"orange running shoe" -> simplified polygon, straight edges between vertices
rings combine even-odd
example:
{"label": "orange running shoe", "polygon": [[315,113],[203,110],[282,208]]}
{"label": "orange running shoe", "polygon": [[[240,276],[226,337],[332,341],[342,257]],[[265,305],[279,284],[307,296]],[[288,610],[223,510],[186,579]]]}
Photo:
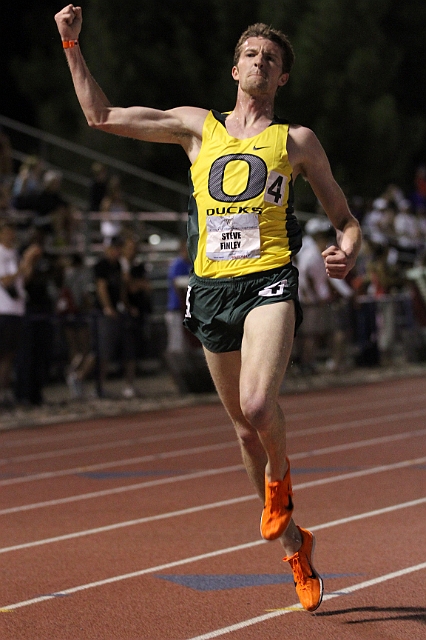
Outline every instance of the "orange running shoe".
{"label": "orange running shoe", "polygon": [[265,505],[262,513],[260,529],[262,537],[266,540],[275,540],[285,531],[290,521],[293,512],[292,489],[290,475],[290,464],[287,457],[288,469],[282,481],[269,482],[265,477]]}
{"label": "orange running shoe", "polygon": [[302,537],[302,545],[298,551],[293,555],[289,557],[284,557],[282,561],[288,561],[292,569],[296,591],[302,606],[308,611],[313,612],[320,606],[323,595],[323,581],[313,567],[313,556],[315,545],[315,537],[311,532],[298,526],[300,532]]}

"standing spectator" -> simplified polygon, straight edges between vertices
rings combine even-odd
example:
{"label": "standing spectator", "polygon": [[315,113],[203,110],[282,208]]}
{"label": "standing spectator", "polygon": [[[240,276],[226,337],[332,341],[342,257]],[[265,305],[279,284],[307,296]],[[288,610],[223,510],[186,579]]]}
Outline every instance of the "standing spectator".
{"label": "standing spectator", "polygon": [[331,226],[325,216],[311,218],[305,226],[305,236],[303,240],[302,248],[297,258],[297,264],[299,271],[299,293],[301,302],[303,306],[304,320],[300,330],[299,349],[300,366],[302,373],[315,373],[317,369],[317,358],[319,346],[323,343],[330,351],[330,357],[327,362],[327,370],[332,371],[340,371],[345,367],[347,329],[349,318],[348,304],[353,294],[351,287],[344,281],[328,277],[325,270],[322,253],[326,248],[330,239]]}
{"label": "standing spectator", "polygon": [[69,203],[64,198],[61,191],[62,185],[62,172],[50,170],[44,174],[42,184],[42,190],[35,199],[34,208],[36,215],[35,224],[48,233],[53,234],[53,238],[54,244],[63,245],[68,245],[72,242],[73,222],[72,210]]}
{"label": "standing spectator", "polygon": [[165,316],[167,331],[167,354],[182,354],[186,349],[188,342],[186,338],[187,331],[183,328],[183,320],[185,308],[185,301],[188,278],[191,268],[191,264],[188,255],[187,244],[185,240],[181,240],[179,255],[171,262],[168,272],[168,287],[167,310]]}
{"label": "standing spectator", "polygon": [[1,185],[0,183],[0,216],[6,216],[11,208],[11,190],[9,186],[5,184]]}
{"label": "standing spectator", "polygon": [[94,162],[91,167],[92,177],[90,188],[89,201],[89,211],[94,212],[99,212],[102,201],[106,195],[108,182],[108,170],[106,166],[98,162]]}
{"label": "standing spectator", "polygon": [[95,360],[91,327],[93,303],[93,277],[92,270],[86,267],[81,254],[72,254],[70,263],[64,267],[62,279],[62,286],[57,305],[57,312],[63,317],[63,326],[68,352],[68,364],[66,376],[66,381],[72,398],[84,398],[83,384],[93,369]]}
{"label": "standing spectator", "polygon": [[120,179],[118,175],[112,175],[108,181],[106,194],[100,204],[100,211],[105,214],[101,222],[100,230],[105,243],[111,242],[111,238],[119,235],[122,230],[122,213],[128,212],[128,206],[122,194]]}
{"label": "standing spectator", "polygon": [[[147,277],[144,263],[138,258],[137,253],[138,246],[136,240],[132,237],[127,237],[124,241],[121,260],[121,264],[125,286],[125,293],[128,311],[125,320],[125,325],[126,339],[129,343],[133,340],[133,345],[135,357],[128,362],[128,379],[132,373],[134,379],[136,375],[136,368],[137,356],[142,354],[145,335],[148,317],[152,310],[151,303],[151,290],[150,283]],[[136,393],[133,385],[126,387],[123,391],[123,395],[128,398],[133,397]],[[135,368],[133,372],[130,371],[132,361]]]}
{"label": "standing spectator", "polygon": [[399,204],[399,209],[395,216],[394,224],[395,230],[399,264],[405,269],[412,267],[416,260],[417,255],[421,247],[421,237],[418,219],[413,213],[411,209],[412,206],[410,200],[404,199]]}
{"label": "standing spectator", "polygon": [[97,306],[101,313],[97,321],[98,393],[99,397],[106,397],[105,384],[108,372],[108,366],[120,352],[124,361],[125,377],[125,391],[128,387],[133,388],[135,367],[135,355],[133,341],[128,339],[125,330],[125,313],[127,309],[127,304],[125,286],[120,260],[122,253],[123,240],[119,237],[114,237],[105,248],[104,255],[97,263],[94,268]]}
{"label": "standing spectator", "polygon": [[299,295],[303,310],[303,322],[300,328],[297,341],[300,366],[302,373],[311,374],[317,372],[317,356],[320,343],[328,337],[331,324],[331,292],[321,253],[326,248],[331,226],[326,218],[313,217],[306,224],[302,247],[297,257],[296,264],[299,271]]}
{"label": "standing spectator", "polygon": [[376,247],[373,258],[368,267],[367,275],[368,283],[368,292],[377,299],[376,308],[376,320],[378,332],[378,344],[380,355],[380,360],[382,364],[391,364],[393,359],[393,354],[395,343],[395,330],[396,326],[395,317],[396,311],[395,306],[392,300],[386,297],[387,294],[395,293],[401,290],[404,285],[405,280],[403,274],[399,268],[389,260],[389,249],[382,247]]}
{"label": "standing spectator", "polygon": [[13,169],[12,150],[9,138],[1,129],[0,132],[0,184],[11,185],[14,177],[13,173]]}
{"label": "standing spectator", "polygon": [[417,167],[414,178],[414,184],[413,203],[415,212],[424,214],[426,211],[426,165],[422,164]]}
{"label": "standing spectator", "polygon": [[32,210],[35,208],[37,199],[42,190],[42,178],[44,171],[43,162],[37,156],[31,155],[25,158],[20,167],[17,175],[14,180],[12,190],[12,203],[15,208],[19,210]]}
{"label": "standing spectator", "polygon": [[394,236],[394,230],[393,226],[394,214],[387,199],[383,197],[374,199],[371,209],[365,215],[362,222],[362,229],[365,236],[371,240],[376,245],[387,246],[389,242]]}
{"label": "standing spectator", "polygon": [[14,401],[11,387],[13,363],[21,337],[22,321],[25,311],[25,280],[30,278],[33,269],[34,263],[38,258],[40,253],[40,248],[36,245],[29,246],[20,259],[15,248],[16,235],[14,227],[10,222],[2,221],[0,225],[0,406],[12,406]]}
{"label": "standing spectator", "polygon": [[26,312],[24,318],[24,326],[17,356],[16,395],[18,402],[37,406],[43,404],[43,388],[48,379],[52,347],[52,322],[56,292],[54,281],[54,265],[52,257],[44,250],[44,236],[40,229],[35,229],[32,234],[31,243],[38,247],[37,258],[34,262],[31,274],[26,283]]}
{"label": "standing spectator", "polygon": [[199,381],[204,372],[200,367],[200,360],[198,356],[201,352],[199,340],[184,328],[183,323],[185,312],[187,288],[191,269],[186,240],[181,239],[179,255],[171,262],[168,272],[168,289],[167,310],[165,316],[167,332],[167,345],[165,355],[166,362],[181,394],[194,391],[194,381]]}

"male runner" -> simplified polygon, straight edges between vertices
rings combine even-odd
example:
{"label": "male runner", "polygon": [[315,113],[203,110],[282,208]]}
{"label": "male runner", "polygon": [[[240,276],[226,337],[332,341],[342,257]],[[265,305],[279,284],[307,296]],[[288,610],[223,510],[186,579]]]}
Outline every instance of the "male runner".
{"label": "male runner", "polygon": [[209,368],[219,395],[235,427],[247,472],[264,504],[261,522],[261,535],[268,540],[279,539],[291,566],[299,599],[306,610],[314,611],[322,600],[323,582],[312,566],[314,538],[311,532],[295,525],[292,516],[293,505],[289,463],[286,454],[285,420],[278,402],[279,391],[292,348],[294,332],[302,319],[297,294],[297,271],[290,260],[300,247],[301,233],[292,208],[293,184],[299,174],[308,180],[336,230],[337,246],[328,247],[323,255],[329,277],[344,278],[355,263],[361,241],[359,225],[348,209],[345,197],[333,177],[325,152],[313,132],[304,127],[291,125],[274,117],[274,100],[277,89],[287,83],[294,58],[292,47],[285,35],[260,23],[244,31],[236,47],[232,76],[238,85],[235,108],[227,115],[192,107],[180,107],[165,111],[144,107],[117,108],[112,106],[89,72],[77,43],[82,24],[82,8],[69,5],[55,16],[79,102],[90,126],[104,131],[145,141],[181,144],[191,163],[191,189],[188,230],[188,244],[193,270],[188,290],[185,324],[202,342]]}

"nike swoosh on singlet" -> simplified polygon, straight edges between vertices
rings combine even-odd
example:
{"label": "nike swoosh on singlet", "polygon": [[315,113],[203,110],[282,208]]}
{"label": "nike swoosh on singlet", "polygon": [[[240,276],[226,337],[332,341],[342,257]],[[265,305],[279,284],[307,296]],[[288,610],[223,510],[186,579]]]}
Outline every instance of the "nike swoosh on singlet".
{"label": "nike swoosh on singlet", "polygon": [[253,146],[253,150],[259,150],[267,148],[270,148],[267,146],[261,146],[259,147]]}

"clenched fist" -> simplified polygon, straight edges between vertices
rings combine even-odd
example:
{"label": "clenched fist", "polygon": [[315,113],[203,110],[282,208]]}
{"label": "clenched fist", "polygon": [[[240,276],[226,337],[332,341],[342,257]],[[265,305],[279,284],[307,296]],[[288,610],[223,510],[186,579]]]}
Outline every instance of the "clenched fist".
{"label": "clenched fist", "polygon": [[69,4],[54,16],[62,41],[73,40],[77,40],[81,31],[82,21],[82,9],[71,4]]}

